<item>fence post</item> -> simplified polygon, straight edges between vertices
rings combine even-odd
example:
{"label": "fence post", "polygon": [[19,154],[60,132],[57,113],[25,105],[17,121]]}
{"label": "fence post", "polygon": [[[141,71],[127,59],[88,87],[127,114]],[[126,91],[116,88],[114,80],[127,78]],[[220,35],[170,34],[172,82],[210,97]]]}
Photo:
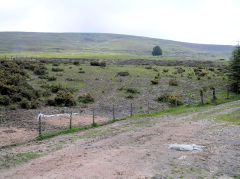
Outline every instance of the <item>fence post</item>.
{"label": "fence post", "polygon": [[43,135],[42,134],[42,130],[41,121],[41,115],[39,115],[38,118],[38,124],[39,124],[38,128],[39,132],[39,136]]}
{"label": "fence post", "polygon": [[130,111],[130,116],[134,115],[133,114],[133,110],[132,109],[133,107],[131,102]]}
{"label": "fence post", "polygon": [[113,121],[115,118],[115,106],[113,104]]}
{"label": "fence post", "polygon": [[213,100],[216,100],[217,99],[216,96],[215,88],[213,86],[212,90]]}
{"label": "fence post", "polygon": [[93,123],[92,123],[94,126],[95,122],[95,112],[93,107]]}
{"label": "fence post", "polygon": [[149,106],[149,102],[148,100],[147,107],[147,113],[149,114],[150,113]]}
{"label": "fence post", "polygon": [[229,91],[229,86],[227,86],[227,99],[229,99],[229,93],[230,89]]}
{"label": "fence post", "polygon": [[178,106],[177,101],[177,99],[175,99],[175,106],[177,107]]}
{"label": "fence post", "polygon": [[203,101],[203,90],[200,90],[200,92],[201,104],[205,103]]}
{"label": "fence post", "polygon": [[70,114],[70,124],[69,128],[72,129],[72,111]]}

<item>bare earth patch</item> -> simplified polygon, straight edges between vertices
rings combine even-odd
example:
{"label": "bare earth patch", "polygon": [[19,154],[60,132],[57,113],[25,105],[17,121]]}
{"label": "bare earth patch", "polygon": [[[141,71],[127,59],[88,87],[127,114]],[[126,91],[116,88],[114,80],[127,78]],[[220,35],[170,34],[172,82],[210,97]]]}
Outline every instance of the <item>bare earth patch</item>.
{"label": "bare earth patch", "polygon": [[[52,117],[42,118],[42,121],[46,123],[46,126],[48,126],[48,124],[52,126],[61,127],[68,127],[70,123],[70,118],[67,116],[56,116]],[[93,120],[93,117],[90,115],[73,115],[72,118],[72,126],[75,127],[84,125],[88,125],[92,124]],[[95,116],[95,122],[100,123],[110,120],[107,118],[103,117]]]}
{"label": "bare earth patch", "polygon": [[0,147],[2,146],[9,145],[17,143],[22,143],[27,141],[37,136],[37,131],[35,130],[31,130],[23,128],[7,127],[0,127]]}
{"label": "bare earth patch", "polygon": [[[224,123],[218,123],[213,120],[218,112],[214,113],[217,109],[222,109],[221,114],[228,113],[240,108],[225,108],[235,103],[229,103],[189,114],[169,115],[122,121],[117,122],[109,125],[73,134],[64,135],[37,143],[28,144],[0,151],[4,155],[11,153],[18,153],[24,151],[47,152],[48,154],[24,164],[9,169],[11,170],[0,169],[0,178],[152,178],[150,177],[159,178],[228,178],[240,176],[240,155],[239,151],[240,143],[240,126]],[[204,150],[200,152],[192,151],[179,151],[168,149],[168,144],[195,144],[205,146]],[[193,117],[200,113],[205,113],[206,117],[193,121]],[[51,149],[64,143],[66,145],[58,150]]]}

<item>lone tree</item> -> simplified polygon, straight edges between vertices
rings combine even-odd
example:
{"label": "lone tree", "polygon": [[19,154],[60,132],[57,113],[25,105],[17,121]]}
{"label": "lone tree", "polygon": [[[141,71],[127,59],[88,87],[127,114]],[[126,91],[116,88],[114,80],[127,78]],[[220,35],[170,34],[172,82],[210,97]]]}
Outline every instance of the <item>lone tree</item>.
{"label": "lone tree", "polygon": [[234,92],[239,93],[240,87],[240,47],[239,45],[233,50],[232,55],[230,62],[229,69],[229,77],[231,86],[231,90]]}
{"label": "lone tree", "polygon": [[162,55],[162,50],[159,46],[155,46],[153,49],[152,54],[154,56],[158,56]]}

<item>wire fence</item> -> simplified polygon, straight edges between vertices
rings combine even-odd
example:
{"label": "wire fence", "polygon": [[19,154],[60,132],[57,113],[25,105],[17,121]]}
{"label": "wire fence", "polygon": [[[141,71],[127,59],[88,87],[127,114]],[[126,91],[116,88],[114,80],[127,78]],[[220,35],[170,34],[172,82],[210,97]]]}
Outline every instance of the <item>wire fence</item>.
{"label": "wire fence", "polygon": [[[111,122],[114,119],[120,119],[138,114],[145,114],[154,112],[166,109],[173,107],[178,106],[178,103],[172,103],[170,106],[166,103],[159,103],[155,101],[149,100],[144,101],[125,102],[118,102],[114,104],[109,104],[103,105],[97,104],[93,104],[88,108],[68,108],[64,107],[51,109],[53,108],[30,110],[24,110],[19,109],[16,111],[11,111],[11,109],[5,108],[0,109],[0,137],[8,137],[9,141],[15,143],[19,143],[19,140],[31,140],[39,136],[53,132],[75,128],[78,128],[86,126],[94,126],[94,124],[100,125]],[[199,90],[198,99],[195,103],[200,103],[204,104],[210,99],[212,100],[226,98],[224,99],[233,97],[228,88],[224,91],[216,91],[216,89],[212,88],[211,91],[207,91]],[[189,97],[189,99],[184,101],[184,105],[193,104],[193,100],[188,100],[192,97]],[[28,137],[22,139],[16,138],[22,134]],[[0,145],[7,145],[4,140]],[[17,133],[10,133],[14,131]],[[12,134],[12,138],[8,136],[11,136]]]}
{"label": "wire fence", "polygon": [[[69,129],[77,127],[97,124],[101,125],[114,119],[119,119],[135,115],[136,114],[146,113],[150,113],[156,111],[163,110],[164,106],[158,103],[156,107],[156,103],[152,103],[148,101],[143,101],[145,102],[138,104],[134,103],[130,103],[123,105],[117,105],[107,106],[101,105],[97,107],[93,107],[87,110],[75,108],[65,108],[68,113],[56,114],[39,114],[37,120],[38,118],[38,127],[39,135],[53,131],[64,129]],[[202,89],[199,92],[200,99],[198,103],[204,104],[207,95]],[[212,88],[211,93],[212,101],[217,99],[216,93],[216,89]],[[226,99],[230,97],[229,87],[226,91]],[[177,107],[179,102],[175,101],[175,103],[172,103],[171,107]]]}

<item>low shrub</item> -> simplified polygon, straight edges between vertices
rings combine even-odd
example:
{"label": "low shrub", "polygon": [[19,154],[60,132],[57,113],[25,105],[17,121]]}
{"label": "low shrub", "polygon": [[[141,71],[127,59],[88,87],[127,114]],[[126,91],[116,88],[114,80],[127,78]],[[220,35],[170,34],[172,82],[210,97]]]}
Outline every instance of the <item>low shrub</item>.
{"label": "low shrub", "polygon": [[157,98],[158,103],[159,102],[167,102],[173,105],[182,105],[184,104],[183,101],[179,98],[180,97],[174,94],[165,93],[161,95]]}
{"label": "low shrub", "polygon": [[77,66],[81,63],[77,60],[76,60],[72,63]]}
{"label": "low shrub", "polygon": [[28,100],[24,98],[20,103],[20,107],[24,109],[30,109],[31,107],[31,102]]}
{"label": "low shrub", "polygon": [[81,70],[77,73],[85,73],[85,71]]}
{"label": "low shrub", "polygon": [[54,72],[63,72],[64,70],[64,69],[56,67],[53,67],[52,70]]}
{"label": "low shrub", "polygon": [[72,106],[76,105],[76,103],[74,99],[74,95],[71,92],[63,90],[59,90],[57,93],[54,102],[55,100],[55,105],[61,105],[68,106]]}
{"label": "low shrub", "polygon": [[57,78],[55,76],[51,76],[47,78],[49,82],[50,81],[56,81]]}
{"label": "low shrub", "polygon": [[206,76],[208,73],[209,72],[205,72],[203,71],[198,74],[198,75],[202,77]]}
{"label": "low shrub", "polygon": [[35,65],[34,68],[33,72],[35,73],[33,74],[40,75],[44,75],[48,74],[47,68],[43,65]]}
{"label": "low shrub", "polygon": [[48,85],[44,86],[46,89],[50,89],[53,93],[56,93],[61,90],[64,91],[68,91],[72,93],[74,90],[63,86],[63,84],[59,83],[58,84],[50,85],[52,86]]}
{"label": "low shrub", "polygon": [[170,79],[169,81],[169,85],[172,86],[178,86],[178,81],[175,79]]}
{"label": "low shrub", "polygon": [[140,92],[136,89],[134,88],[127,88],[126,91],[128,93],[136,94]]}
{"label": "low shrub", "polygon": [[208,68],[208,70],[214,72],[216,70],[212,67]]}
{"label": "low shrub", "polygon": [[185,71],[186,70],[182,68],[178,68],[177,71],[177,73],[184,73]]}
{"label": "low shrub", "polygon": [[0,95],[0,105],[5,105],[6,106],[10,104],[11,102],[11,100],[9,96],[5,95]]}
{"label": "low shrub", "polygon": [[145,69],[152,69],[152,66],[146,66]]}
{"label": "low shrub", "polygon": [[125,97],[128,99],[133,99],[135,97],[133,95],[129,95]]}
{"label": "low shrub", "polygon": [[106,62],[101,61],[103,62],[93,61],[91,61],[90,64],[92,66],[97,66],[106,67]]}
{"label": "low shrub", "polygon": [[154,79],[152,80],[151,81],[152,86],[153,85],[157,85],[159,83],[158,79]]}
{"label": "low shrub", "polygon": [[78,101],[85,104],[89,103],[93,103],[94,101],[94,99],[89,93],[78,97]]}
{"label": "low shrub", "polygon": [[55,66],[59,66],[59,63],[56,62],[51,65]]}
{"label": "low shrub", "polygon": [[130,75],[129,72],[119,72],[118,71],[117,76],[129,76]]}
{"label": "low shrub", "polygon": [[48,105],[51,106],[55,106],[56,104],[54,99],[48,99],[47,102]]}
{"label": "low shrub", "polygon": [[163,69],[163,72],[166,73],[170,70],[167,69]]}

